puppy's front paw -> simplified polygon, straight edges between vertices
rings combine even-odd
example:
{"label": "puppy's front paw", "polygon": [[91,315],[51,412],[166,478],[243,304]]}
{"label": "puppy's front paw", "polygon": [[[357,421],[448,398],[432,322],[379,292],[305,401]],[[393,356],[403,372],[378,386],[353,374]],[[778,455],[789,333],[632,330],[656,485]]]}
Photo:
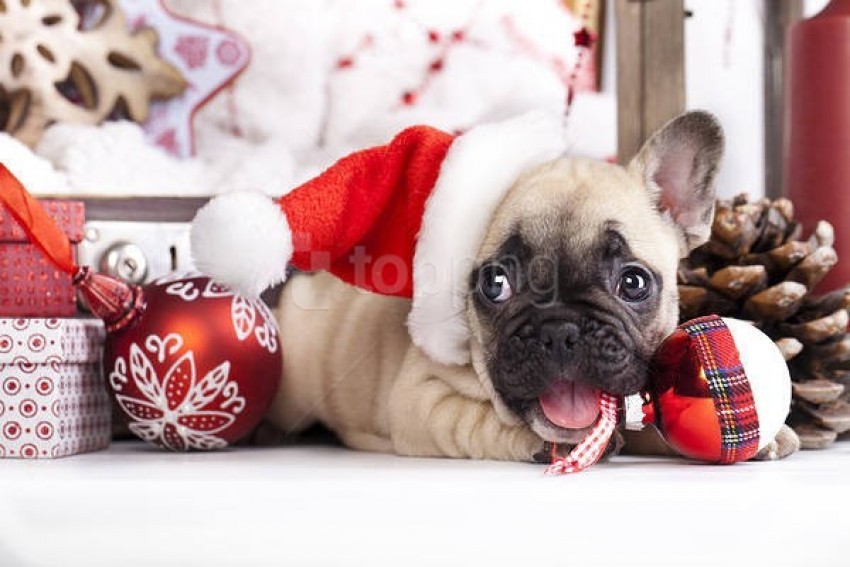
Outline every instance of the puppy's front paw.
{"label": "puppy's front paw", "polygon": [[556,460],[568,456],[574,447],[574,445],[560,443],[558,444],[546,441],[544,441],[542,449],[533,455],[533,461],[540,464],[552,464]]}
{"label": "puppy's front paw", "polygon": [[535,463],[542,464],[551,464],[559,455],[557,445],[547,441],[544,441],[541,450],[533,454],[532,459]]}
{"label": "puppy's front paw", "polygon": [[782,459],[796,452],[800,449],[800,440],[796,433],[787,425],[783,425],[774,439],[755,456],[753,460],[770,461]]}

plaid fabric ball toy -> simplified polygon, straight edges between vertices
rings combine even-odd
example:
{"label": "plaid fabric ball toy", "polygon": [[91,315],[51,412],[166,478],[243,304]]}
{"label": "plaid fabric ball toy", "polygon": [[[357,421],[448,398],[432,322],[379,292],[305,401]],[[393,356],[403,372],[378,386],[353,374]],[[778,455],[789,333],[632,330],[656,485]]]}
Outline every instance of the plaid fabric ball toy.
{"label": "plaid fabric ball toy", "polygon": [[645,423],[655,425],[674,449],[682,455],[707,462],[726,464],[748,460],[773,440],[787,417],[791,399],[791,383],[787,366],[779,349],[764,333],[746,322],[717,316],[708,316],[684,323],[663,343],[656,353],[647,390],[624,399],[604,392],[600,401],[600,418],[585,438],[565,457],[556,459],[546,472],[553,474],[578,472],[595,463],[603,453],[617,425],[621,406],[624,410],[627,429],[641,429]]}

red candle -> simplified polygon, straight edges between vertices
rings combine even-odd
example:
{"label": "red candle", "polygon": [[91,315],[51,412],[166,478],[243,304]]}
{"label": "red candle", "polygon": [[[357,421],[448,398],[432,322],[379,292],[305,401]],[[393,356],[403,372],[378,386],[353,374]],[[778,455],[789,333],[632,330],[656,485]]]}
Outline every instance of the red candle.
{"label": "red candle", "polygon": [[824,290],[837,288],[850,283],[850,0],[832,0],[822,12],[809,19],[798,22],[791,27],[787,39],[786,128],[785,153],[785,192],[794,201],[796,214],[806,230],[811,231],[818,220],[825,219],[834,224],[836,231],[836,249],[840,261],[819,287]]}

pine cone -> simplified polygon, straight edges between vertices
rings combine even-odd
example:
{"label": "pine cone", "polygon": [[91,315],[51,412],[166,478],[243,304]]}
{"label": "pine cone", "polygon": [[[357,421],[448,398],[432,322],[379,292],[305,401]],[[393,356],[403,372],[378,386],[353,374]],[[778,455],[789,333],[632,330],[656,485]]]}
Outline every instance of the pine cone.
{"label": "pine cone", "polygon": [[850,336],[847,331],[850,318],[850,287],[818,296],[812,295],[812,290],[838,261],[833,247],[834,231],[829,223],[821,221],[808,239],[801,239],[801,226],[794,221],[792,203],[786,199],[750,201],[744,193],[729,201],[718,201],[710,240],[681,263],[678,275],[680,298],[680,317],[682,321],[712,313],[751,321],[774,340],[788,361],[792,380],[793,403],[789,423],[800,436],[803,448],[822,448],[833,442],[839,434],[850,431]]}

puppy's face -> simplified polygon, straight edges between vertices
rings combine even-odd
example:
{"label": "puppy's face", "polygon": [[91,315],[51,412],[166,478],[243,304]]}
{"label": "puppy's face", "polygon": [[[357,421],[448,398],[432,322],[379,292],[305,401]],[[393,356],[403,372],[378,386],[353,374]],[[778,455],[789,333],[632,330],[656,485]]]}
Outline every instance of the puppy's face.
{"label": "puppy's face", "polygon": [[494,216],[471,279],[468,317],[473,334],[473,361],[499,412],[526,422],[544,439],[555,442],[576,442],[598,418],[598,401],[600,393],[627,394],[639,391],[646,383],[650,357],[663,339],[674,329],[678,317],[676,282],[677,260],[708,236],[714,201],[712,182],[722,150],[722,135],[715,121],[703,113],[691,113],[674,120],[650,140],[628,169],[595,161],[565,158],[542,166],[520,178]]}

